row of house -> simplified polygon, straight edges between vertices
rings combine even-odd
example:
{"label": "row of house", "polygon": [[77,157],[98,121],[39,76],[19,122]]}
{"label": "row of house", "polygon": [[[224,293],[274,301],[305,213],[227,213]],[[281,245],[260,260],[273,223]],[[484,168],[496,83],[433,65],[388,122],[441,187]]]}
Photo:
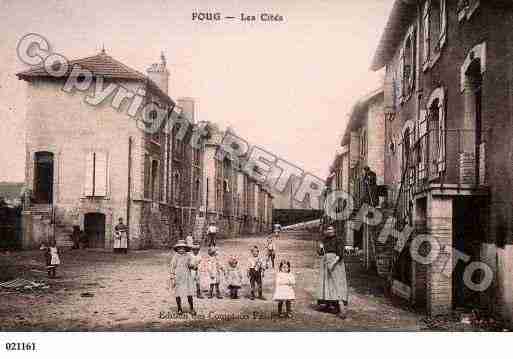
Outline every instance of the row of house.
{"label": "row of house", "polygon": [[[446,314],[459,307],[476,307],[511,322],[513,315],[513,191],[513,147],[511,142],[513,127],[513,4],[509,1],[447,0],[397,1],[394,5],[371,64],[371,70],[385,70],[384,86],[359,101],[354,107],[328,177],[328,191],[343,190],[354,198],[355,212],[346,220],[335,221],[339,235],[349,243],[364,249],[364,261],[367,268],[375,268],[379,274],[403,284],[409,291],[397,292],[431,315]],[[362,223],[362,218],[356,214],[361,206],[370,202],[364,192],[368,187],[362,182],[364,165],[376,174],[377,207],[384,217],[379,225]],[[421,233],[436,239],[436,260],[421,262],[412,259],[412,242]],[[407,240],[401,251],[393,250],[399,239],[398,232]],[[379,238],[381,232],[389,234],[386,244]],[[424,255],[430,254],[430,248],[424,248]]]}
{"label": "row of house", "polygon": [[[219,236],[224,237],[268,231],[272,225],[272,196],[267,187],[245,174],[227,158],[220,160],[214,155],[221,145],[223,133],[213,122],[207,122],[200,136],[194,136],[200,125],[195,119],[195,102],[190,98],[172,99],[168,92],[169,76],[164,55],[143,74],[114,59],[103,50],[99,54],[69,62],[69,72],[59,77],[42,67],[34,68],[17,74],[18,78],[27,82],[25,202],[23,213],[23,248],[33,248],[54,235],[59,245],[70,245],[71,232],[76,229],[84,230],[89,247],[112,248],[114,226],[121,217],[129,229],[129,249],[169,247],[179,238],[192,233],[198,238],[203,238],[208,223],[214,220],[220,228]],[[137,97],[142,104],[154,104],[160,108],[169,109],[177,121],[166,121],[154,131],[147,131],[147,124],[128,116]],[[84,75],[70,70],[76,66],[92,73],[91,86],[85,89],[81,86],[71,90],[64,85],[72,80],[76,85],[86,80]],[[112,86],[117,89],[101,101],[95,101],[96,87],[108,89]],[[155,118],[159,114],[153,109],[148,118]],[[184,122],[191,124],[182,128]]]}

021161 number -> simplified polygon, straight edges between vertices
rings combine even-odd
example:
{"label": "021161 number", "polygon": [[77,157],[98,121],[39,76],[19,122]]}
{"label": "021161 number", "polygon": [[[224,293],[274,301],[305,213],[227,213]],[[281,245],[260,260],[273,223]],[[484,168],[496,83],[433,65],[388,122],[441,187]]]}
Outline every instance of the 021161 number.
{"label": "021161 number", "polygon": [[7,342],[5,345],[6,350],[9,351],[35,351],[36,349],[36,344],[33,342],[26,342],[28,343],[22,342]]}

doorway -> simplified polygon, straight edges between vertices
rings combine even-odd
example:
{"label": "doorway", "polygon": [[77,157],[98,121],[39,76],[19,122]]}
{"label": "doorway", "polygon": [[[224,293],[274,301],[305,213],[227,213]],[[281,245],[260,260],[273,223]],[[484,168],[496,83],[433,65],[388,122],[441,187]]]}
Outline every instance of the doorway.
{"label": "doorway", "polygon": [[54,170],[54,158],[53,153],[43,151],[41,152],[36,152],[34,160],[34,202],[38,203],[53,204],[53,192]]}
{"label": "doorway", "polygon": [[91,248],[105,248],[105,215],[101,213],[87,213],[84,218],[84,230],[87,237],[88,246]]}
{"label": "doorway", "polygon": [[453,308],[466,307],[478,305],[479,301],[479,297],[478,293],[471,290],[464,284],[463,277],[466,266],[466,264],[475,261],[479,261],[480,247],[481,238],[484,238],[483,223],[480,213],[481,204],[478,199],[462,197],[456,198],[453,202],[453,249],[470,257],[467,262],[459,260],[454,268],[452,279],[453,301]]}

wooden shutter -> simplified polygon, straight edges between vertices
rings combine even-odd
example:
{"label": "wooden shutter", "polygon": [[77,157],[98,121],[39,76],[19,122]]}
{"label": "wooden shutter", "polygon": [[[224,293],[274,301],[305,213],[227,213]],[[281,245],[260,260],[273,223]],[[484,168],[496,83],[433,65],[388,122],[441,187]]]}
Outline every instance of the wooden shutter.
{"label": "wooden shutter", "polygon": [[398,89],[398,93],[399,103],[402,103],[402,101],[404,94],[404,55],[405,57],[404,50],[404,46],[401,50],[399,57],[398,70],[398,85],[399,83]]}
{"label": "wooden shutter", "polygon": [[426,1],[424,8],[424,14],[423,29],[424,51],[423,56],[424,64],[428,62],[430,57],[430,1]]}
{"label": "wooden shutter", "polygon": [[90,152],[86,154],[85,163],[85,169],[84,190],[84,196],[93,196],[94,171],[94,152]]}
{"label": "wooden shutter", "polygon": [[416,58],[417,48],[416,33],[416,29],[414,26],[411,32],[411,52],[412,50],[411,57],[410,78],[409,89],[411,92],[415,88],[416,70]]}
{"label": "wooden shutter", "polygon": [[359,137],[358,132],[354,131],[351,131],[350,136],[350,168],[354,168],[357,164],[359,159],[360,151],[359,144],[360,146],[360,141]]}
{"label": "wooden shutter", "polygon": [[417,143],[419,154],[418,168],[419,178],[424,179],[426,176],[426,164],[427,158],[426,154],[427,148],[427,129],[428,125],[427,116],[427,110],[421,110],[420,115],[419,121],[418,140],[418,145]]}
{"label": "wooden shutter", "polygon": [[146,198],[146,199],[150,197],[150,175],[151,167],[150,158],[148,154],[145,154],[144,157],[144,198]]}
{"label": "wooden shutter", "polygon": [[446,159],[446,142],[445,119],[445,98],[443,97],[439,99],[439,120],[438,124],[439,128],[438,134],[439,133],[438,168],[438,172],[445,171]]}
{"label": "wooden shutter", "polygon": [[107,163],[107,154],[104,152],[95,152],[95,169],[94,174],[95,172],[94,191],[94,196],[107,196],[107,177],[108,179],[107,172],[108,168]]}
{"label": "wooden shutter", "polygon": [[442,47],[443,43],[445,40],[447,25],[447,17],[446,4],[446,0],[440,0],[440,48]]}

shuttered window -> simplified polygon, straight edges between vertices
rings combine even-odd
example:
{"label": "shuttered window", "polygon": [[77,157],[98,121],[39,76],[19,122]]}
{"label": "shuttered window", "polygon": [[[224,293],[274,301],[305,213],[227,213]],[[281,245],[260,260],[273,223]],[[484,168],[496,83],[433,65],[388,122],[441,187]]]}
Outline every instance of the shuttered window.
{"label": "shuttered window", "polygon": [[107,195],[108,177],[108,168],[107,153],[103,152],[88,152],[85,163],[86,167],[84,191],[84,195],[90,197],[99,197]]}

